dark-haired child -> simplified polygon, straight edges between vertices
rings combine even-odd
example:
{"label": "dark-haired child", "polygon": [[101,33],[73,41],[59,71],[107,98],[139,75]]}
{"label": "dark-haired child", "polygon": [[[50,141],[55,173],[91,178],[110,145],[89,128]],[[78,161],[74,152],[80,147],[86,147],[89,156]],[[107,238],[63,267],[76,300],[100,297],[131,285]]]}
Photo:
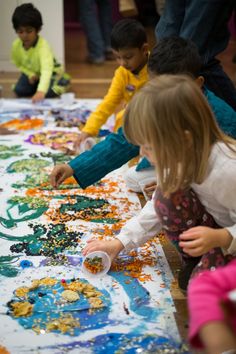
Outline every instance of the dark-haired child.
{"label": "dark-haired child", "polygon": [[43,24],[41,14],[37,8],[36,9],[32,3],[26,3],[16,7],[12,16],[12,24],[19,38],[18,38],[13,42],[11,54],[13,62],[21,72],[21,75],[14,87],[14,91],[18,97],[32,97],[32,102],[42,101],[45,97],[50,98],[59,96],[68,89],[70,81],[69,75],[65,74],[61,65],[56,61],[47,41],[42,37],[39,34]]}
{"label": "dark-haired child", "polygon": [[[139,147],[128,142],[124,135],[122,128],[119,128],[118,132],[109,134],[105,139],[94,146],[91,150],[81,154],[71,161],[68,166],[67,164],[56,165],[51,175],[51,184],[55,187],[61,184],[64,179],[74,174],[74,176],[82,188],[84,188],[98,181],[110,172],[118,168],[131,159],[139,155]],[[200,76],[196,71],[196,67],[201,68],[201,59],[198,53],[197,47],[191,41],[176,37],[170,37],[159,42],[150,54],[148,61],[148,71],[150,71],[152,76],[154,75],[174,73],[173,70],[177,73],[182,74],[188,72],[190,76],[196,79]],[[222,130],[231,136],[236,138],[236,113],[229,105],[206,89],[203,89],[209,103]],[[142,226],[135,229],[132,225],[124,234],[124,238],[130,239],[128,235],[134,234],[134,229],[136,234],[144,232]],[[156,233],[155,228],[155,212],[151,206],[154,216],[149,220],[153,219],[153,232],[151,232],[150,237]],[[146,229],[147,234],[152,228],[150,224]],[[201,76],[200,83],[204,81]],[[185,67],[182,66],[184,59]]]}
{"label": "dark-haired child", "polygon": [[[221,129],[227,134],[236,139],[236,113],[231,107],[222,100],[217,97],[205,87],[205,78],[200,74],[202,66],[202,61],[196,45],[190,40],[179,37],[173,36],[171,37],[162,39],[151,51],[148,61],[148,71],[150,78],[164,74],[185,74],[192,77],[202,89],[206,97],[211,105],[216,117],[218,123]],[[150,166],[145,158],[136,166],[134,166],[129,169],[125,176],[125,180],[128,188],[136,192],[142,192],[142,181],[151,180],[154,175],[154,169],[150,170]],[[145,195],[149,195],[149,200],[155,187],[152,182],[149,187],[144,188]]]}
{"label": "dark-haired child", "polygon": [[[94,112],[90,115],[82,132],[79,136],[75,146],[77,149],[81,142],[90,136],[96,136],[98,133],[100,128],[122,103],[125,105],[130,101],[133,96],[148,80],[147,68],[148,52],[148,46],[146,34],[144,27],[137,21],[133,19],[123,19],[114,25],[111,35],[111,47],[119,66],[115,73],[111,84],[107,94]],[[115,131],[122,125],[122,119],[124,111],[123,109],[116,116]]]}

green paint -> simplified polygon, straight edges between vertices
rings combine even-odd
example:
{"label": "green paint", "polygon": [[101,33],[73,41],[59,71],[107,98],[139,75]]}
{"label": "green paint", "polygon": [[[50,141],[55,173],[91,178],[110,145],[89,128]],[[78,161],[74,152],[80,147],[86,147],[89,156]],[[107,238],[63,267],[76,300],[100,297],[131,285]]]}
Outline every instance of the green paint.
{"label": "green paint", "polygon": [[[18,226],[17,225],[17,223],[35,219],[39,218],[48,208],[48,202],[42,199],[34,197],[22,197],[16,196],[11,198],[7,203],[11,205],[8,209],[7,207],[7,213],[8,219],[1,216],[0,217],[0,224],[6,228],[10,228]],[[18,210],[18,215],[21,217],[17,218],[13,218],[11,212],[11,208],[12,210],[15,206]],[[28,214],[29,211],[32,211],[31,214]],[[27,215],[23,215],[26,214],[27,212]]]}
{"label": "green paint", "polygon": [[38,237],[42,236],[45,232],[45,229],[41,228],[43,229],[39,229],[32,234],[26,235],[28,234],[21,236],[14,236],[6,234],[0,231],[0,238],[10,241],[16,241],[27,242],[34,241],[36,242]]}
{"label": "green paint", "polygon": [[21,156],[23,155],[23,151],[25,151],[26,150],[22,148],[21,145],[16,145],[10,146],[4,145],[0,145],[0,159],[8,159],[8,158]]}
{"label": "green paint", "polygon": [[72,198],[76,200],[76,203],[74,204],[65,204],[61,205],[60,210],[61,213],[65,213],[69,211],[75,211],[75,212],[83,210],[88,210],[89,215],[93,215],[97,213],[96,212],[95,209],[104,208],[102,207],[107,207],[109,204],[106,200],[102,199],[93,199],[88,197],[82,196],[73,196]]}
{"label": "green paint", "polygon": [[16,183],[12,184],[12,187],[15,188],[19,189],[24,188],[28,189],[30,188],[34,188],[39,186],[43,183],[47,183],[48,181],[48,175],[46,172],[42,171],[38,171],[38,172],[31,175],[26,175],[24,181],[17,181]]}
{"label": "green paint", "polygon": [[19,259],[19,257],[15,256],[0,256],[0,273],[2,276],[11,277],[15,277],[18,273],[18,268],[13,266],[12,263],[14,263],[18,261]]}
{"label": "green paint", "polygon": [[41,169],[50,165],[50,162],[46,160],[40,159],[23,159],[15,162],[14,162],[8,166],[7,171],[9,173],[28,173],[26,172],[38,173]]}
{"label": "green paint", "polygon": [[15,253],[21,253],[23,252],[27,255],[33,256],[38,255],[53,256],[53,255],[62,253],[65,249],[72,250],[78,248],[78,242],[81,238],[83,234],[79,232],[69,231],[66,230],[65,224],[49,224],[47,229],[44,225],[34,225],[30,225],[33,229],[34,235],[30,236],[27,241],[23,240],[17,244],[13,244],[10,248],[11,251]]}

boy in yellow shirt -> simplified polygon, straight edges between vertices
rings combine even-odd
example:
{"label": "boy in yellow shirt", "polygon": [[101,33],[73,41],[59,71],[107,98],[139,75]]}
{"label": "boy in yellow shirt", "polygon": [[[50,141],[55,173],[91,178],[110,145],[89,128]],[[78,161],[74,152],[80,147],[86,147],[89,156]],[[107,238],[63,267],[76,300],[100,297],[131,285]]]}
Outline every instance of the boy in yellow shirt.
{"label": "boy in yellow shirt", "polygon": [[[148,46],[146,33],[144,27],[137,20],[131,19],[123,19],[114,25],[111,35],[111,47],[119,66],[116,70],[108,92],[102,101],[88,119],[84,127],[75,144],[75,148],[78,148],[82,141],[89,137],[98,135],[99,130],[104,123],[106,122],[110,115],[114,113],[117,107],[122,103],[126,106],[133,96],[148,80],[147,68],[148,54]],[[116,115],[115,132],[122,124],[124,109]]]}
{"label": "boy in yellow shirt", "polygon": [[63,93],[68,89],[70,81],[69,75],[65,74],[61,65],[56,61],[47,41],[39,35],[43,23],[41,14],[37,8],[36,9],[32,3],[27,3],[16,7],[12,16],[12,24],[19,38],[18,38],[13,42],[11,55],[13,63],[19,68],[21,75],[18,81],[14,87],[14,91],[18,97],[32,97],[32,101],[35,102],[42,100],[46,97],[56,97]]}

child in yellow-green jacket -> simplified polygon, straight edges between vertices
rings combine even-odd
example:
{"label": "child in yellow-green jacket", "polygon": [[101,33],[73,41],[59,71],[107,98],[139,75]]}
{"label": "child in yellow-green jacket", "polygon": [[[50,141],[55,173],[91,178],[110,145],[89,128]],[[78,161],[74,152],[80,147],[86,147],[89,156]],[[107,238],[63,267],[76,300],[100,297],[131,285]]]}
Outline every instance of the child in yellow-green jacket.
{"label": "child in yellow-green jacket", "polygon": [[39,101],[47,97],[56,97],[63,93],[68,89],[70,81],[69,75],[65,74],[61,65],[57,62],[47,41],[39,35],[43,23],[41,13],[30,3],[20,5],[16,8],[12,16],[12,20],[13,26],[19,38],[18,38],[13,42],[11,55],[13,63],[17,66],[21,73],[21,75],[18,81],[14,87],[15,94],[19,97],[32,97],[32,101],[35,102]]}
{"label": "child in yellow-green jacket", "polygon": [[[122,103],[126,106],[133,96],[148,80],[147,68],[148,52],[148,44],[145,30],[139,22],[133,19],[123,19],[114,25],[111,35],[111,47],[119,66],[116,70],[110,87],[105,97],[88,119],[83,129],[76,142],[75,147],[78,148],[82,141],[89,137],[98,135],[100,128]],[[116,116],[115,131],[122,125],[123,114],[124,110],[123,108]]]}

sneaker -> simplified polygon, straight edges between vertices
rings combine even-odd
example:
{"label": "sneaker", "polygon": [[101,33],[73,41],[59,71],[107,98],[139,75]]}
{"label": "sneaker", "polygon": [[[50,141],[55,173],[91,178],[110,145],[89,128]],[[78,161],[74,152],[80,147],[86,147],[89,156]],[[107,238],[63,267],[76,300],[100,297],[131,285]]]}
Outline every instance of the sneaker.
{"label": "sneaker", "polygon": [[197,264],[200,262],[201,258],[202,257],[192,257],[190,258],[184,259],[184,264],[178,275],[178,284],[181,291],[185,294],[186,294],[187,289],[190,278],[193,271]]}

